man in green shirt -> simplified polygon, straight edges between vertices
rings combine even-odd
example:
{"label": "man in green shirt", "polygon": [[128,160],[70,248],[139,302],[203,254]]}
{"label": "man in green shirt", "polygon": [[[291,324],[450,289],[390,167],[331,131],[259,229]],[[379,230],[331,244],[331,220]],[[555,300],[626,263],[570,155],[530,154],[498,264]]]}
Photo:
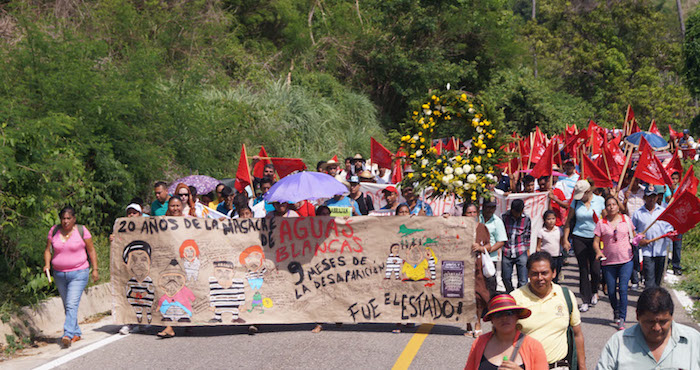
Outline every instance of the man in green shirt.
{"label": "man in green shirt", "polygon": [[645,290],[639,297],[636,309],[638,324],[632,327],[614,334],[607,343],[597,365],[597,369],[700,369],[700,332],[688,326],[673,321],[673,314],[674,306],[672,298],[666,289],[656,286]]}
{"label": "man in green shirt", "polygon": [[167,189],[167,183],[159,181],[154,184],[154,191],[156,198],[151,205],[151,216],[164,216],[168,209],[168,203],[170,196]]}

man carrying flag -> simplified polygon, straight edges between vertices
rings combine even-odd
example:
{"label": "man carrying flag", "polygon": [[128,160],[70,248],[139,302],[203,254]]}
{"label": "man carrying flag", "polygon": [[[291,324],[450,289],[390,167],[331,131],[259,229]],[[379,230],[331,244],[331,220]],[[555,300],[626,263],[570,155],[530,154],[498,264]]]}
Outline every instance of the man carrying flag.
{"label": "man carrying flag", "polygon": [[644,206],[638,209],[632,216],[632,223],[635,229],[638,234],[643,234],[643,238],[638,242],[641,248],[643,260],[643,265],[642,272],[645,279],[645,288],[660,286],[663,279],[663,275],[665,266],[667,238],[662,236],[674,230],[668,222],[656,220],[664,212],[664,208],[656,203],[658,199],[665,191],[664,187],[659,185],[647,185],[644,194]]}

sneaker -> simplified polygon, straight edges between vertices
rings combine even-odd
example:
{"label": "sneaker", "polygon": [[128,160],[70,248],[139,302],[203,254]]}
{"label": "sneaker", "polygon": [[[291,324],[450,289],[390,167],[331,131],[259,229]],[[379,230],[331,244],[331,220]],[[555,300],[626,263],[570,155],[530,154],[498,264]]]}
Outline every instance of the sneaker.
{"label": "sneaker", "polygon": [[674,275],[678,276],[682,276],[682,272],[681,269],[674,269],[673,272]]}
{"label": "sneaker", "polygon": [[587,312],[589,309],[589,305],[585,303],[581,305],[579,309],[580,312]]}
{"label": "sneaker", "polygon": [[591,305],[595,306],[598,302],[598,294],[596,294],[592,297],[591,304]]}
{"label": "sneaker", "polygon": [[61,338],[61,344],[62,348],[68,348],[70,347],[72,342],[71,338],[65,336]]}
{"label": "sneaker", "polygon": [[120,328],[119,333],[122,335],[128,335],[130,332],[129,326],[127,325],[125,325]]}
{"label": "sneaker", "polygon": [[618,326],[617,324],[617,329],[620,330],[620,331],[625,330],[624,321],[620,320]]}
{"label": "sneaker", "polygon": [[631,287],[631,289],[636,291],[637,290],[639,289],[639,284],[632,284]]}

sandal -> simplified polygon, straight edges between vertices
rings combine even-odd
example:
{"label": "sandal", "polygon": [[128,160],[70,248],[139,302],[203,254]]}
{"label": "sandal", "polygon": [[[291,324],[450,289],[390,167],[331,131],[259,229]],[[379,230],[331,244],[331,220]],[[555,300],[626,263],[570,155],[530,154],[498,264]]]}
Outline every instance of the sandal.
{"label": "sandal", "polygon": [[157,337],[163,339],[165,339],[175,337],[175,334],[168,333],[164,331],[157,333]]}
{"label": "sandal", "polygon": [[318,333],[322,331],[322,325],[318,324],[317,324],[315,328],[310,332],[314,333]]}
{"label": "sandal", "polygon": [[60,341],[62,348],[68,348],[70,347],[72,342],[70,337],[67,336],[63,336]]}
{"label": "sandal", "polygon": [[71,342],[76,342],[81,340],[81,336],[76,336],[78,335],[74,336],[71,340]]}

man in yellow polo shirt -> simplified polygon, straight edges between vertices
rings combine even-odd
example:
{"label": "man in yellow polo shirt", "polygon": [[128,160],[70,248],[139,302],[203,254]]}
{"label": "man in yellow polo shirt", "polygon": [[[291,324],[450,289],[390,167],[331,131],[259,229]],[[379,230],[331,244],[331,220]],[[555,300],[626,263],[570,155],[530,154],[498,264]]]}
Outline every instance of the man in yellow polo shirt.
{"label": "man in yellow polo shirt", "polygon": [[581,322],[580,313],[576,304],[576,299],[573,293],[569,291],[572,304],[572,311],[570,315],[561,285],[551,283],[557,273],[552,269],[553,260],[550,254],[546,252],[536,252],[529,256],[526,265],[530,282],[526,285],[514,290],[511,294],[519,305],[532,311],[531,317],[519,320],[519,324],[522,325],[522,332],[536,339],[541,343],[545,350],[550,369],[570,369],[570,364],[565,361],[568,353],[567,330],[569,325],[572,325],[576,346],[578,369],[586,370],[584,342],[583,333],[580,326]]}

